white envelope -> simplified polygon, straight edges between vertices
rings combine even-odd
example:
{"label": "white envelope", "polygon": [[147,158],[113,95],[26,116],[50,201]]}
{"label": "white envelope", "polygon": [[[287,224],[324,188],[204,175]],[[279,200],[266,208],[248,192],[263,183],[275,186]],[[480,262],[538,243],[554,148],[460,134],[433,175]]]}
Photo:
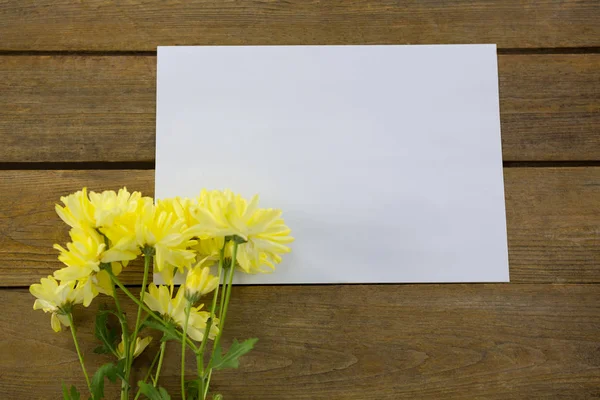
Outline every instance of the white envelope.
{"label": "white envelope", "polygon": [[158,47],[156,197],[196,196],[201,188],[216,189],[229,188],[248,197],[258,192],[263,207],[280,208],[295,238],[291,252],[271,275],[237,275],[237,283],[492,282],[509,281],[500,128],[496,45],[390,46],[254,46]]}

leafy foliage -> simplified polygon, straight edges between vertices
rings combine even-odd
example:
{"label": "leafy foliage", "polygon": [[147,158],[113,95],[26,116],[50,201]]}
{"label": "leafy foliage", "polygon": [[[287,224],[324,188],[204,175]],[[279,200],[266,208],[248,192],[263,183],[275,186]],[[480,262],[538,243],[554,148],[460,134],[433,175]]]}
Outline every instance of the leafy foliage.
{"label": "leafy foliage", "polygon": [[200,399],[199,394],[201,385],[199,380],[203,378],[196,378],[198,379],[191,380],[186,382],[186,396],[187,400],[198,400]]}
{"label": "leafy foliage", "polygon": [[171,397],[163,387],[156,388],[152,385],[139,380],[138,385],[140,388],[141,393],[145,395],[148,399],[153,400],[171,400]]}
{"label": "leafy foliage", "polygon": [[123,371],[124,367],[124,360],[122,360],[116,365],[112,363],[108,363],[103,365],[97,370],[92,379],[91,385],[92,393],[92,398],[95,400],[99,400],[104,398],[104,377],[108,378],[112,383],[116,382],[117,377],[122,378],[120,379],[125,380]]}
{"label": "leafy foliage", "polygon": [[116,342],[118,337],[118,333],[116,328],[110,328],[108,325],[108,315],[114,312],[106,310],[104,311],[99,311],[96,317],[95,326],[95,337],[99,339],[103,344],[94,349],[94,352],[101,354],[116,353]]}
{"label": "leafy foliage", "polygon": [[62,386],[63,396],[63,400],[80,400],[80,394],[77,389],[74,385],[71,385],[70,390],[66,388],[68,387],[63,383]]}
{"label": "leafy foliage", "polygon": [[144,322],[143,326],[160,331],[164,334],[160,341],[174,340],[181,343],[181,338],[178,334],[177,330],[174,325],[165,326],[162,324],[156,321],[148,319]]}
{"label": "leafy foliage", "polygon": [[222,354],[222,349],[220,343],[215,350],[212,368],[218,370],[228,368],[239,368],[239,358],[243,355],[251,351],[258,339],[256,338],[251,338],[239,343],[235,338],[231,346],[225,355]]}

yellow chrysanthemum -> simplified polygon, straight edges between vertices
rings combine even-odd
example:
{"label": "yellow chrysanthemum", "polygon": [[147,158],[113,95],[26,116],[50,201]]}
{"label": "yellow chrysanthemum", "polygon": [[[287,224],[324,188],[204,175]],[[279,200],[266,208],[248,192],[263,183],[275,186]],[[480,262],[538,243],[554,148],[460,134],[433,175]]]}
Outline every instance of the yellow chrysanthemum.
{"label": "yellow chrysanthemum", "polygon": [[155,249],[155,270],[162,275],[166,281],[171,281],[173,276],[173,267],[182,270],[190,267],[195,258],[195,253],[189,248],[197,243],[195,240],[191,240],[191,236],[184,232],[186,229],[185,221],[178,219],[176,215],[156,207],[150,204],[146,204],[137,221],[136,228],[136,233],[137,243],[139,247],[149,246]]}
{"label": "yellow chrysanthemum", "polygon": [[198,239],[198,243],[191,248],[196,252],[196,267],[212,266],[219,261],[220,256],[220,252],[223,247],[224,243],[224,237],[217,237],[215,238],[199,240]]}
{"label": "yellow chrysanthemum", "polygon": [[202,296],[211,292],[219,285],[219,278],[210,274],[210,269],[207,267],[202,267],[199,265],[188,271],[187,274],[184,287],[185,289],[185,297],[192,303],[196,303]]}
{"label": "yellow chrysanthemum", "polygon": [[133,213],[136,211],[138,202],[142,199],[141,193],[137,192],[129,193],[125,186],[116,193],[113,191],[105,191],[101,193],[91,192],[89,195],[90,201],[94,208],[94,215],[96,223],[96,227],[99,227],[111,225],[116,217],[124,214]]}
{"label": "yellow chrysanthemum", "polygon": [[78,281],[84,296],[83,306],[87,307],[98,293],[112,295],[112,283],[107,272],[101,269],[101,263],[110,263],[114,274],[118,275],[121,271],[121,263],[114,261],[123,257],[130,259],[136,258],[134,253],[125,256],[122,252],[116,253],[111,249],[106,250],[104,239],[95,229],[87,227],[77,227],[70,230],[72,242],[68,243],[66,249],[55,243],[54,248],[60,251],[59,260],[64,263],[65,267],[54,272],[54,276],[61,281]]}
{"label": "yellow chrysanthemum", "polygon": [[[136,339],[134,353],[134,358],[138,357],[142,353],[152,340],[151,336],[143,338],[137,337]],[[119,359],[124,359],[125,357],[124,344],[123,339],[117,347],[116,352],[117,350],[117,355]]]}
{"label": "yellow chrysanthemum", "polygon": [[144,197],[137,201],[135,210],[121,215],[115,218],[112,225],[101,228],[101,232],[109,239],[110,249],[116,256],[123,258],[130,254],[140,255],[142,249],[148,247],[154,249],[155,272],[159,272],[165,281],[172,282],[176,268],[182,271],[191,265],[195,258],[195,252],[189,248],[197,243],[186,233],[187,227],[184,218],[179,218],[178,213],[186,213],[180,200],[170,200],[160,201],[158,205],[154,205],[152,199]]}
{"label": "yellow chrysanthemum", "polygon": [[53,247],[61,252],[58,259],[67,266],[54,274],[59,280],[70,281],[84,278],[100,270],[99,266],[101,262],[107,262],[103,258],[106,245],[102,236],[93,229],[88,227],[75,227],[70,232],[71,242],[67,244],[67,250],[56,243]]}
{"label": "yellow chrysanthemum", "polygon": [[176,197],[172,198],[160,199],[157,202],[156,207],[158,212],[165,212],[176,215],[177,219],[183,222],[188,227],[196,222],[192,213],[194,209],[197,205],[197,201],[195,199]]}
{"label": "yellow chrysanthemum", "polygon": [[[85,278],[79,279],[77,282],[83,293],[83,303],[84,307],[88,307],[92,300],[100,293],[113,297],[113,283],[107,271],[102,270],[92,274]],[[112,274],[118,275],[122,272],[122,267],[120,263],[115,262],[111,263]]]}
{"label": "yellow chrysanthemum", "polygon": [[124,213],[132,212],[136,207],[137,203],[141,198],[141,194],[138,192],[129,193],[126,188],[120,189],[118,193],[111,191],[105,191],[101,193],[91,192],[88,194],[86,187],[81,190],[67,196],[61,197],[64,207],[57,204],[55,209],[60,218],[71,227],[85,227],[98,228],[104,226],[110,225],[116,217]]}
{"label": "yellow chrysanthemum", "polygon": [[61,331],[61,325],[70,326],[67,314],[71,312],[72,305],[81,304],[83,300],[83,294],[79,287],[76,286],[75,282],[71,282],[59,284],[57,280],[50,275],[46,278],[42,278],[39,284],[32,284],[29,289],[31,294],[36,297],[33,307],[34,310],[42,309],[45,313],[49,312],[52,313],[51,318],[51,323],[52,329],[56,332]]}
{"label": "yellow chrysanthemum", "polygon": [[136,202],[136,206],[134,210],[130,212],[124,213],[114,218],[112,224],[99,228],[99,231],[108,239],[110,251],[114,254],[114,258],[124,260],[131,255],[139,256],[141,253],[141,249],[137,242],[136,227],[143,210],[153,206],[152,198],[143,197]]}
{"label": "yellow chrysanthemum", "polygon": [[[175,298],[171,298],[171,294],[168,287],[163,285],[157,286],[154,284],[149,284],[148,291],[144,296],[144,303],[152,310],[181,327],[183,327],[185,320],[185,308],[187,301],[184,296],[185,289],[183,286],[179,289]],[[188,324],[187,333],[192,340],[203,341],[204,332],[210,313],[206,311],[200,311],[203,305],[191,308]],[[218,333],[218,318],[211,326],[208,338],[213,339]]]}
{"label": "yellow chrysanthemum", "polygon": [[53,247],[60,251],[59,260],[64,263],[67,267],[60,270],[58,279],[69,281],[84,278],[94,272],[99,272],[101,263],[109,263],[134,259],[136,255],[132,252],[128,253],[118,250],[107,248],[103,238],[95,229],[89,228],[73,228],[69,233],[72,241],[67,244],[67,250],[56,243]]}
{"label": "yellow chrysanthemum", "polygon": [[55,208],[56,212],[63,221],[68,225],[74,228],[77,227],[95,227],[94,208],[88,197],[87,188],[83,188],[82,191],[78,191],[70,195],[61,197],[61,201],[66,206],[62,207],[56,203]]}
{"label": "yellow chrysanthemum", "polygon": [[[291,231],[285,224],[281,216],[281,211],[276,209],[263,209],[258,207],[258,196],[254,196],[249,203],[240,195],[229,190],[221,191],[209,191],[203,190],[198,198],[198,206],[191,209],[196,223],[189,230],[190,234],[201,239],[207,239],[218,237],[236,236],[248,242],[239,245],[237,261],[240,267],[247,273],[270,272],[265,267],[273,269],[275,265],[281,261],[281,254],[288,253],[291,249],[286,245],[294,241],[290,235]],[[226,250],[226,256],[231,257],[231,245]]]}

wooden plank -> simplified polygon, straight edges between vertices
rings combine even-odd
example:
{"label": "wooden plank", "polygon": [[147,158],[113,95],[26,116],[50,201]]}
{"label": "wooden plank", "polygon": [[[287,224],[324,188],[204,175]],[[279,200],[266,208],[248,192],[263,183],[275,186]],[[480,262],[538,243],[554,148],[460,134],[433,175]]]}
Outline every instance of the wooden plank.
{"label": "wooden plank", "polygon": [[[600,378],[600,285],[425,285],[251,286],[234,288],[228,322],[224,337],[227,345],[235,338],[260,337],[255,350],[243,358],[239,370],[218,371],[214,376],[214,388],[228,399],[311,399],[409,399],[420,398],[459,399],[470,398],[505,399],[556,398],[577,399],[597,397]],[[3,355],[0,365],[0,389],[4,399],[60,398],[60,383],[76,384],[83,391],[85,386],[69,332],[55,334],[50,327],[49,316],[32,309],[33,298],[25,289],[11,290],[0,290],[0,301],[4,306],[0,318],[0,349]],[[91,371],[111,358],[91,353],[97,343],[93,336],[93,311],[109,298],[97,299],[88,310],[76,309],[76,321],[81,327],[78,333],[87,364]],[[179,386],[179,346],[169,345],[160,383],[174,392]],[[138,365],[148,365],[158,347],[156,339],[138,361]],[[126,313],[135,315],[133,303],[124,299]],[[187,371],[194,371],[193,357],[188,357]],[[118,398],[112,384],[108,398]],[[141,368],[138,377],[147,371]]]}
{"label": "wooden plank", "polygon": [[115,161],[150,161],[154,159],[155,137],[156,57],[126,57],[15,56],[0,58],[0,149],[0,162]]}
{"label": "wooden plank", "polygon": [[561,160],[600,160],[600,85],[593,82],[600,82],[600,54],[579,55],[543,55],[525,56],[521,55],[499,56],[500,103],[503,155],[504,161]]}
{"label": "wooden plank", "polygon": [[472,2],[464,0],[450,3],[438,0],[427,2],[399,2],[388,0],[279,1],[265,0],[222,1],[218,0],[168,1],[134,1],[107,2],[100,0],[82,2],[71,0],[58,2],[50,0],[11,0],[0,3],[0,50],[155,50],[157,45],[256,45],[311,44],[420,44],[443,43],[495,43],[504,48],[521,48],[598,46],[600,37],[600,4],[594,0],[539,1],[501,0]]}
{"label": "wooden plank", "polygon": [[[505,173],[509,251],[512,282],[600,282],[600,249],[598,245],[600,216],[600,167],[581,168],[506,168]],[[51,247],[53,243],[63,243],[68,239],[67,228],[54,213],[54,205],[61,196],[86,186],[94,190],[116,189],[125,185],[131,190],[139,190],[148,195],[153,195],[154,171],[145,170],[33,171],[0,171],[0,286],[19,286],[28,285],[58,268],[57,253]],[[139,269],[134,266],[126,268],[123,278],[127,283],[140,283]]]}
{"label": "wooden plank", "polygon": [[[139,56],[100,57],[96,56],[5,56],[0,58],[0,162],[36,162],[153,161],[155,153],[155,94],[156,57]],[[596,83],[600,81],[600,54],[578,55],[500,55],[499,62],[503,155],[506,161],[533,160],[600,160],[600,88]]]}

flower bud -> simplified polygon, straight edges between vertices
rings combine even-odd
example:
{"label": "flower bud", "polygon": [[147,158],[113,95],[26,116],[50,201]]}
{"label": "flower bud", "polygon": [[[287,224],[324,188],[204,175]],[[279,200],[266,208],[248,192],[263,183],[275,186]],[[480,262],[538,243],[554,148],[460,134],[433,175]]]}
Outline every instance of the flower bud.
{"label": "flower bud", "polygon": [[188,271],[185,283],[185,298],[191,303],[196,303],[200,298],[202,296],[214,290],[218,286],[219,282],[218,277],[211,275],[208,267],[196,267]]}

